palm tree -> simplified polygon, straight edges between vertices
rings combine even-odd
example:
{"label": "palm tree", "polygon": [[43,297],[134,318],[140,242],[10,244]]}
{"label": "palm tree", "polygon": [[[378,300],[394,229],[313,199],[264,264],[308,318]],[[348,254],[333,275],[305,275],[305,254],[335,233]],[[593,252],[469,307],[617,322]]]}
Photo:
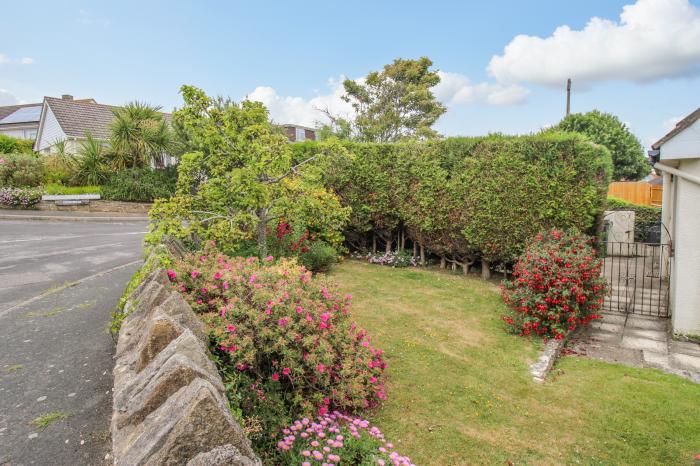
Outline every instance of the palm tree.
{"label": "palm tree", "polygon": [[172,142],[172,135],[168,124],[158,106],[151,106],[145,103],[134,101],[121,108],[113,109],[114,119],[110,126],[111,134],[110,142],[111,148],[111,160],[113,168],[118,169],[141,167],[152,164],[156,167],[164,167],[164,156],[168,151]]}
{"label": "palm tree", "polygon": [[78,151],[77,164],[77,169],[75,174],[75,178],[78,183],[86,185],[100,185],[107,179],[106,166],[105,149],[102,142],[94,138],[89,132],[85,132],[85,139],[81,143]]}

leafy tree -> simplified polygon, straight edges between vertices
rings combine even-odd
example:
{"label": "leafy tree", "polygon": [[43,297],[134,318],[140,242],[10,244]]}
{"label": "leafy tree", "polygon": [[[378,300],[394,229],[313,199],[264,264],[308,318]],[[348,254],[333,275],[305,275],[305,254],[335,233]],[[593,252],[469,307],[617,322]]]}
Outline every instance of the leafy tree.
{"label": "leafy tree", "polygon": [[357,139],[372,142],[390,142],[408,138],[432,138],[438,135],[431,127],[447,109],[437,100],[430,89],[439,83],[440,79],[436,71],[430,69],[433,63],[426,56],[417,60],[396,59],[392,64],[385,65],[383,71],[369,73],[364,82],[357,82],[349,79],[344,81],[345,94],[342,98],[352,105],[357,114],[353,124]]}
{"label": "leafy tree", "polygon": [[169,150],[173,139],[167,122],[160,111],[160,107],[153,106],[139,102],[130,102],[126,106],[114,109],[114,119],[110,126],[111,134],[110,142],[111,148],[111,165],[116,169],[142,167],[152,163],[155,167],[164,167],[163,157]]}
{"label": "leafy tree", "polygon": [[277,133],[269,120],[267,109],[259,102],[243,101],[240,105],[228,99],[208,97],[200,88],[184,85],[181,90],[185,105],[172,116],[185,135],[194,151],[183,155],[178,168],[178,181],[176,195],[169,200],[158,200],[151,211],[156,235],[217,240],[225,250],[234,251],[253,239],[261,256],[266,254],[268,229],[271,222],[285,218],[311,225],[329,243],[341,242],[340,231],[348,215],[348,209],[341,208],[336,197],[324,189],[321,181],[322,167],[316,163],[329,154],[342,153],[342,148],[332,141],[323,145],[317,153],[302,161],[293,162],[292,152],[285,136]]}
{"label": "leafy tree", "polygon": [[650,165],[644,154],[643,146],[630,129],[614,115],[594,110],[587,113],[572,114],[564,118],[555,129],[582,133],[588,136],[593,142],[603,145],[611,152],[613,163],[613,180],[639,180],[650,173]]}

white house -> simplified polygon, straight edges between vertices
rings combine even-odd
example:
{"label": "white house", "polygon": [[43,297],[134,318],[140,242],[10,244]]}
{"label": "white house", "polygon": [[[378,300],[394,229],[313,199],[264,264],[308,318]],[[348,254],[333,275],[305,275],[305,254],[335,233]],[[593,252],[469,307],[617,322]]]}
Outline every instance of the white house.
{"label": "white house", "polygon": [[674,253],[671,265],[670,304],[674,334],[700,336],[700,107],[678,123],[676,127],[651,147],[657,152],[653,155],[658,161],[654,167],[663,173],[663,183],[662,220],[665,228],[662,228],[662,241],[672,243]]}

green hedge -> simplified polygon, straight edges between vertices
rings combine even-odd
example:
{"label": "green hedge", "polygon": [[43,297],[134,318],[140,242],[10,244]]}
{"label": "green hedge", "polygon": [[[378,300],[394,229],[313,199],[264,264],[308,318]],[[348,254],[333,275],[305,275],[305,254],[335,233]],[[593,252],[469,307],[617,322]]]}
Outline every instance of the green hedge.
{"label": "green hedge", "polygon": [[26,139],[20,139],[5,135],[6,134],[0,134],[0,154],[22,153],[29,154],[33,154],[33,149],[34,141]]}
{"label": "green hedge", "polygon": [[[474,138],[450,138],[438,141],[389,144],[346,143],[350,156],[334,160],[327,169],[326,182],[352,210],[351,221],[345,236],[361,248],[367,248],[373,233],[382,244],[389,243],[392,250],[403,236],[420,243],[437,255],[466,267],[478,259],[484,262],[511,262],[522,252],[527,241],[540,231],[553,227],[572,228],[592,232],[596,221],[604,209],[611,168],[610,154],[604,147],[592,144],[579,134],[550,133],[527,136],[493,136]],[[307,143],[294,145],[294,159],[301,160],[319,151],[319,144]]]}
{"label": "green hedge", "polygon": [[42,163],[34,154],[15,153],[13,154],[0,154],[0,186],[11,187],[35,187],[41,185],[42,181]]}
{"label": "green hedge", "polygon": [[108,200],[141,202],[151,202],[157,198],[170,198],[175,192],[177,180],[177,167],[169,167],[164,169],[137,168],[121,170],[110,174],[105,184],[102,188],[102,197]]}

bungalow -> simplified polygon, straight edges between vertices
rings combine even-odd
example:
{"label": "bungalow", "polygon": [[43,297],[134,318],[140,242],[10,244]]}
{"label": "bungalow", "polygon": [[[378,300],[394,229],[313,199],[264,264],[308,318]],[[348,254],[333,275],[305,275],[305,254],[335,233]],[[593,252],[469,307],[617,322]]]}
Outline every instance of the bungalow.
{"label": "bungalow", "polygon": [[290,142],[302,142],[306,140],[316,140],[316,129],[308,127],[294,124],[285,124],[281,126],[285,129],[288,138]]}
{"label": "bungalow", "polygon": [[673,255],[671,266],[670,301],[673,329],[676,334],[700,337],[700,255],[700,107],[692,113],[682,120],[667,134],[653,145],[650,154],[655,162],[654,168],[661,172],[663,177],[662,221],[665,228],[662,229],[662,241],[672,243]]}
{"label": "bungalow", "polygon": [[42,105],[40,104],[30,104],[7,106],[0,107],[0,133],[14,138],[35,140],[38,129]]}

